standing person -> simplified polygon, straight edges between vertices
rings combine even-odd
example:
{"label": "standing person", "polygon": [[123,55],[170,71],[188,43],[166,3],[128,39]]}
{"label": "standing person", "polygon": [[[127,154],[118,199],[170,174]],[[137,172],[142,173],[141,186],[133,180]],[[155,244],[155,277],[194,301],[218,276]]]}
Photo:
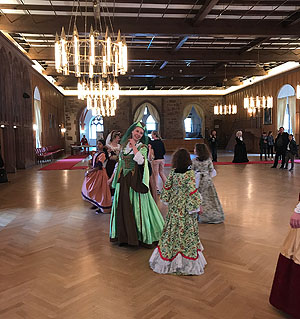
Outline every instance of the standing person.
{"label": "standing person", "polygon": [[242,135],[242,131],[237,131],[235,141],[236,139],[236,144],[234,148],[234,158],[232,162],[235,163],[241,163],[248,162],[246,147],[245,143],[244,143]]}
{"label": "standing person", "polygon": [[0,183],[3,183],[8,182],[7,174],[5,169],[4,166],[4,162],[1,155],[1,147],[0,149]]}
{"label": "standing person", "polygon": [[154,251],[149,261],[150,266],[155,273],[166,274],[170,273],[184,275],[199,275],[203,274],[206,261],[202,253],[203,247],[200,241],[197,219],[197,213],[200,212],[201,196],[197,191],[195,183],[195,176],[193,171],[189,169],[191,161],[189,152],[185,149],[180,149],[173,154],[172,163],[172,169],[164,185],[161,196],[163,201],[168,203],[168,211],[163,232],[157,247]]}
{"label": "standing person", "polygon": [[86,173],[81,192],[83,199],[93,204],[93,208],[98,208],[95,213],[109,213],[111,209],[112,205],[111,195],[108,183],[108,178],[104,164],[107,159],[107,154],[104,149],[105,144],[104,140],[97,140],[97,151],[93,156],[91,162],[91,166]]}
{"label": "standing person", "polygon": [[268,144],[268,157],[270,160],[270,154],[272,159],[273,159],[274,144],[274,140],[273,133],[274,132],[270,131],[269,130],[267,138]]}
{"label": "standing person", "polygon": [[196,144],[194,150],[194,154],[198,156],[192,160],[192,168],[195,172],[196,176],[196,180],[199,181],[199,185],[197,185],[198,190],[202,197],[202,204],[203,213],[200,215],[198,217],[199,222],[208,223],[220,223],[224,222],[224,214],[222,206],[220,202],[214,185],[212,179],[212,174],[214,170],[213,164],[207,146],[204,144]]}
{"label": "standing person", "polygon": [[284,243],[279,256],[275,274],[270,297],[270,303],[278,309],[290,315],[296,319],[300,319],[300,305],[299,301],[300,291],[300,201],[294,211],[290,219],[290,224],[292,228],[289,233]]}
{"label": "standing person", "polygon": [[212,160],[213,162],[217,162],[217,134],[216,130],[212,130],[211,133],[211,134],[208,140],[210,149],[212,156]]}
{"label": "standing person", "polygon": [[[80,142],[82,146],[89,145],[88,141],[85,135],[84,134]],[[86,153],[86,149],[88,148],[84,147],[84,153]]]}
{"label": "standing person", "polygon": [[109,157],[108,162],[107,160],[106,168],[107,174],[109,178],[112,176],[116,163],[117,163],[121,147],[120,145],[121,133],[115,130],[113,130],[108,136],[106,140],[106,145]]}
{"label": "standing person", "polygon": [[289,142],[287,146],[287,149],[285,161],[285,169],[288,169],[288,163],[290,158],[291,162],[291,167],[289,171],[292,171],[294,167],[294,162],[295,154],[296,156],[298,152],[297,150],[297,146],[296,142],[293,138],[293,134],[289,134]]}
{"label": "standing person", "polygon": [[265,161],[267,161],[267,156],[268,142],[268,138],[266,132],[263,132],[260,138],[259,144],[260,148],[260,159],[262,162],[263,153],[265,156]]}
{"label": "standing person", "polygon": [[282,159],[280,169],[282,169],[284,168],[285,160],[287,145],[289,142],[289,136],[287,132],[284,132],[284,128],[282,127],[280,127],[278,134],[275,140],[275,150],[276,154],[275,155],[275,159],[272,167],[270,168],[276,168],[278,164],[279,155],[280,157],[281,155]]}
{"label": "standing person", "polygon": [[110,225],[110,237],[111,241],[115,241],[122,245],[125,244],[136,246],[140,243],[148,247],[158,241],[162,232],[164,221],[162,216],[153,198],[150,193],[149,184],[148,147],[147,148],[148,140],[147,131],[143,123],[137,122],[131,125],[121,140],[121,150],[118,165],[113,176],[111,178],[112,186],[115,190]]}
{"label": "standing person", "polygon": [[152,131],[151,136],[153,140],[149,142],[151,143],[150,144],[154,153],[154,158],[152,162],[153,172],[157,187],[157,191],[159,194],[158,183],[158,174],[161,178],[163,183],[164,184],[166,180],[166,177],[164,173],[164,165],[165,163],[164,158],[165,152],[166,154],[165,148],[160,136],[157,131]]}

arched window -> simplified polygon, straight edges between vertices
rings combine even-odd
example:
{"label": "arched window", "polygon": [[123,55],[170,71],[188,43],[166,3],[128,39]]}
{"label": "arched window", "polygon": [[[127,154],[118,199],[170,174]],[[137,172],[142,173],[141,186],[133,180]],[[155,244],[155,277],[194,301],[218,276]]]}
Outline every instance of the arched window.
{"label": "arched window", "polygon": [[278,94],[277,101],[277,122],[278,128],[283,127],[285,131],[291,134],[295,131],[296,125],[296,99],[295,90],[291,85],[287,84],[280,89],[280,90]]}
{"label": "arched window", "polygon": [[103,124],[103,117],[101,116],[97,116],[93,118],[92,119],[90,123],[91,134],[90,138],[96,140],[100,138],[103,138],[104,127]]}
{"label": "arched window", "polygon": [[155,106],[148,102],[144,102],[137,108],[134,114],[133,118],[134,122],[143,121],[141,122],[145,123],[146,127],[147,128],[149,137],[150,137],[153,130],[155,130],[159,131],[159,127],[160,117],[158,112]]}
{"label": "arched window", "polygon": [[41,100],[40,93],[38,87],[35,87],[34,94],[34,112],[33,129],[35,132],[35,147],[38,148],[42,147],[41,142],[42,125],[41,114]]}
{"label": "arched window", "polygon": [[199,116],[194,107],[192,107],[189,114],[187,116],[184,120],[185,137],[188,138],[202,138],[202,120]]}

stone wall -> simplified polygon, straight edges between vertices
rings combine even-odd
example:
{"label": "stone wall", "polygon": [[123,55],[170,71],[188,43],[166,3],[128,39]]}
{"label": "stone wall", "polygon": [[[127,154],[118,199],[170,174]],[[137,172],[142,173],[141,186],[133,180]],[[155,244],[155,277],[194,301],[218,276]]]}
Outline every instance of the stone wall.
{"label": "stone wall", "polygon": [[[106,136],[111,130],[115,129],[124,132],[132,124],[135,111],[145,102],[150,103],[156,108],[160,116],[160,130],[163,138],[168,139],[180,139],[184,137],[184,131],[183,114],[184,108],[190,105],[196,104],[202,108],[205,115],[203,123],[208,133],[214,126],[213,106],[217,103],[222,103],[222,97],[199,96],[200,97],[182,97],[178,96],[176,97],[120,97],[117,107],[116,116],[104,118],[104,132]],[[79,122],[80,116],[85,107],[84,101],[80,101],[75,97],[67,97],[65,100],[65,106],[66,126],[67,130],[66,137],[67,149],[69,149],[69,145],[75,142],[79,142]]]}

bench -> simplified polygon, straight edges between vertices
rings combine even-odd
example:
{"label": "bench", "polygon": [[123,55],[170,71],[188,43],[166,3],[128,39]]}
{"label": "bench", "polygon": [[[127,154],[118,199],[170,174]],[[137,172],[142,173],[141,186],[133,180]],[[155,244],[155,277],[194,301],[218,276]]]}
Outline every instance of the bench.
{"label": "bench", "polygon": [[56,145],[54,146],[50,146],[38,148],[35,149],[37,163],[39,163],[43,161],[48,160],[52,161],[52,160],[60,155],[60,153],[64,153],[64,149],[59,147],[60,146]]}

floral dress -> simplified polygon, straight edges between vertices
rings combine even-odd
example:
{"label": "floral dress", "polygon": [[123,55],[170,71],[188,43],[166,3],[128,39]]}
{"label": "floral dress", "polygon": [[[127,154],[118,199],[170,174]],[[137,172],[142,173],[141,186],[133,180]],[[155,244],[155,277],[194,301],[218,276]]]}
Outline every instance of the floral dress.
{"label": "floral dress", "polygon": [[149,261],[150,265],[154,272],[162,274],[172,273],[186,275],[198,275],[203,274],[206,261],[202,253],[203,247],[199,238],[199,232],[197,218],[197,213],[200,209],[201,199],[201,195],[196,189],[194,172],[190,169],[184,173],[176,173],[173,168],[169,175],[162,191],[161,200],[168,203],[168,211],[162,235],[160,239],[157,247],[154,251]]}
{"label": "floral dress", "polygon": [[224,220],[224,214],[223,209],[220,202],[214,185],[212,179],[211,174],[214,169],[211,159],[209,159],[202,161],[198,160],[198,158],[194,158],[192,161],[192,168],[195,172],[196,178],[199,182],[199,185],[197,185],[199,191],[202,196],[203,200],[201,205],[203,209],[203,213],[198,217],[199,222],[208,223],[222,223]]}

